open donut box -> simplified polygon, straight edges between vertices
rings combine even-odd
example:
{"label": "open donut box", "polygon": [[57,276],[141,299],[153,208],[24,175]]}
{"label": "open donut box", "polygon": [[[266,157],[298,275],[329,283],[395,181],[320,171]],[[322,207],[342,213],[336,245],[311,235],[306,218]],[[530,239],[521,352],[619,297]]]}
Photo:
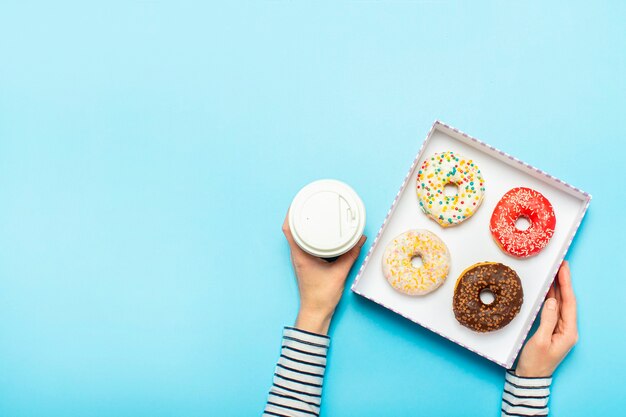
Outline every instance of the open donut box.
{"label": "open donut box", "polygon": [[[589,206],[591,195],[437,120],[427,135],[402,184],[351,287],[352,291],[506,368],[511,368],[538,313],[548,290]],[[415,187],[418,168],[424,159],[436,152],[453,151],[476,162],[484,177],[486,189],[482,204],[472,217],[453,227],[443,228],[423,213],[419,207]],[[452,302],[456,280],[467,267],[482,261],[500,262],[514,269],[522,281],[524,300],[519,314],[504,328],[488,333],[477,333],[461,325],[454,316]],[[554,235],[546,247],[537,255],[523,259],[511,256],[501,250],[490,233],[489,222],[496,204],[507,191],[519,185],[540,191],[552,204],[557,219]],[[424,296],[408,296],[393,289],[384,276],[382,270],[382,259],[386,246],[393,238],[410,229],[427,229],[441,238],[450,249],[451,267],[446,281],[436,290]]]}

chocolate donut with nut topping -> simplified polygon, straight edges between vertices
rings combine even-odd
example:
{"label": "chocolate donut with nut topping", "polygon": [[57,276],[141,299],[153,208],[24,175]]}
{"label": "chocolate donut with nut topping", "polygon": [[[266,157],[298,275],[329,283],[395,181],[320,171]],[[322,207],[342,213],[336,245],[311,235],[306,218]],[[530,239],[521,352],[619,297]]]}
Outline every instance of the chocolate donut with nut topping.
{"label": "chocolate donut with nut topping", "polygon": [[[477,332],[488,332],[498,330],[508,325],[520,311],[523,300],[523,291],[520,278],[514,270],[504,264],[492,262],[482,262],[471,266],[462,273],[456,282],[453,299],[453,311],[458,322],[464,326]],[[494,296],[493,303],[485,304],[480,297],[481,291],[490,291]]]}

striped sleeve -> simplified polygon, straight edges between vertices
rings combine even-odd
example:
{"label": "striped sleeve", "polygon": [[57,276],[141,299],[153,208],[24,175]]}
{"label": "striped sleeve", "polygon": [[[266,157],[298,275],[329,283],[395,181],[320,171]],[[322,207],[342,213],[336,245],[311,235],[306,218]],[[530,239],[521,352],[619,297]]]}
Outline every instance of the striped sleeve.
{"label": "striped sleeve", "polygon": [[284,327],[281,352],[274,374],[273,384],[270,390],[263,416],[293,417],[318,416],[320,411],[322,388],[326,364],[326,359],[330,337],[313,333],[291,327]]}
{"label": "striped sleeve", "polygon": [[522,377],[516,376],[513,371],[507,370],[505,378],[505,382],[502,400],[502,416],[519,416],[523,417],[528,416],[547,416],[549,411],[548,406],[552,377],[538,378]]}

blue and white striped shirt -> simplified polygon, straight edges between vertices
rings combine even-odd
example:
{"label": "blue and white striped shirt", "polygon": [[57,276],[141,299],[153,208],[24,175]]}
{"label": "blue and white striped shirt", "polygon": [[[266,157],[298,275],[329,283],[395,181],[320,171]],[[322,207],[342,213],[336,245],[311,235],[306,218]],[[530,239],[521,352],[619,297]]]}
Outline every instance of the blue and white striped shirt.
{"label": "blue and white striped shirt", "polygon": [[[275,370],[273,382],[263,416],[288,417],[302,417],[319,416],[321,400],[327,353],[330,341],[328,336],[313,333],[291,327],[284,327],[281,353]],[[510,370],[506,372],[504,390],[502,400],[502,416],[545,416],[549,413],[547,405],[549,398],[552,378],[532,378],[518,377]]]}

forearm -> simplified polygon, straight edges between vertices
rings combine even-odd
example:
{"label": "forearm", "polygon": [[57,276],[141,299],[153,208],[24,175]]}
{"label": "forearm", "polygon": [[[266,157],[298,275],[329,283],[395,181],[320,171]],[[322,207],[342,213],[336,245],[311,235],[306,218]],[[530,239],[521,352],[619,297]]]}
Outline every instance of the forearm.
{"label": "forearm", "polygon": [[273,384],[270,390],[267,403],[263,415],[272,416],[299,417],[304,416],[319,415],[323,381],[326,364],[326,357],[330,340],[327,336],[291,327],[284,327],[281,354],[275,369]]}
{"label": "forearm", "polygon": [[550,386],[552,381],[552,377],[542,378],[517,377],[513,371],[506,371],[504,390],[502,398],[502,416],[544,416],[548,415],[549,410],[547,406],[549,400],[550,390]]}

